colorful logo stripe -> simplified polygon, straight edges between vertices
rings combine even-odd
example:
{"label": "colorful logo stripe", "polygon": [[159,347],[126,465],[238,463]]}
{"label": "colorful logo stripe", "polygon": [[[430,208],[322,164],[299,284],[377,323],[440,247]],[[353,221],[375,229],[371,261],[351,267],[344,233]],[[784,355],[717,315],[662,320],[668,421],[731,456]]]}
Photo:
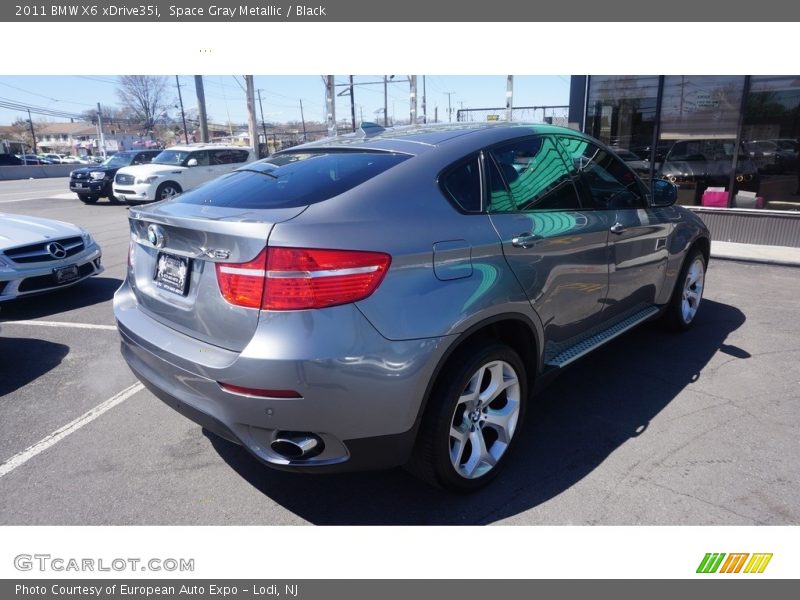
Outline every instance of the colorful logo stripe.
{"label": "colorful logo stripe", "polygon": [[[744,566],[743,573],[763,573],[771,559],[773,555],[772,553],[733,553],[729,554],[723,553],[706,553],[696,571],[698,573],[741,573]],[[746,561],[750,557],[749,563]]]}

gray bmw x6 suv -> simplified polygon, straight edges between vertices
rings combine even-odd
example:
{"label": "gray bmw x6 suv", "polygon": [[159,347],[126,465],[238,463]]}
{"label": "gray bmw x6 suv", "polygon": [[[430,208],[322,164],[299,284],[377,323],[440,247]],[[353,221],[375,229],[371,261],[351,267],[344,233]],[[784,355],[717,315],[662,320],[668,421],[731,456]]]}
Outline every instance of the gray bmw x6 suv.
{"label": "gray bmw x6 suv", "polygon": [[156,396],[203,427],[242,446],[270,467],[309,472],[406,466],[438,486],[469,491],[495,476],[518,437],[530,394],[560,369],[639,323],[659,317],[676,330],[690,327],[700,303],[710,244],[707,228],[693,213],[675,205],[676,187],[659,180],[651,191],[604,144],[564,128],[509,123],[387,130],[366,126],[359,133],[299,146],[251,164],[175,198],[131,211],[128,276],[113,300],[124,356],[133,371]]}

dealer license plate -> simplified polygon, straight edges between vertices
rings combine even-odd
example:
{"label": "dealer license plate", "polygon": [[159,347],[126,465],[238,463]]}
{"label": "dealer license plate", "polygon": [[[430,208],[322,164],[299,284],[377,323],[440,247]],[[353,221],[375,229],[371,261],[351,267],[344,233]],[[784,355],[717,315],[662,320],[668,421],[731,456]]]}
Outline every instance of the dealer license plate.
{"label": "dealer license plate", "polygon": [[190,259],[165,253],[159,253],[156,264],[155,277],[154,276],[156,286],[174,293],[185,296],[188,292],[188,287],[190,275]]}
{"label": "dealer license plate", "polygon": [[79,278],[79,273],[77,265],[70,265],[53,269],[53,274],[56,284],[64,284]]}

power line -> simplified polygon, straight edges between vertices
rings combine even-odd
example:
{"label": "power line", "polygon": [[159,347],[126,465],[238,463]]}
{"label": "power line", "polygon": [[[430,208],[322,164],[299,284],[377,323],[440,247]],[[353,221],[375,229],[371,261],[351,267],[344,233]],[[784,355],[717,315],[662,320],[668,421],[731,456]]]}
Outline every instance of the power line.
{"label": "power line", "polygon": [[1,85],[32,95],[39,97],[44,98],[56,103],[64,103],[73,104],[81,106],[92,106],[94,105],[65,100],[62,100],[49,96],[30,91],[4,82],[0,82],[0,86]]}

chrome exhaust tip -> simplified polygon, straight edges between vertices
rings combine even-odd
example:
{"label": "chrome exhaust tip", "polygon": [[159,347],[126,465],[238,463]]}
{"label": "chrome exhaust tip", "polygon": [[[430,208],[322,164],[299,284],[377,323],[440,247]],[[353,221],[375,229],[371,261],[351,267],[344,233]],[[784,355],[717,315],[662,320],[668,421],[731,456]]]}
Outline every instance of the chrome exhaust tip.
{"label": "chrome exhaust tip", "polygon": [[276,439],[270,445],[271,449],[278,454],[284,457],[292,460],[296,460],[308,458],[318,455],[323,449],[324,445],[321,439],[313,433],[307,433],[278,432]]}

